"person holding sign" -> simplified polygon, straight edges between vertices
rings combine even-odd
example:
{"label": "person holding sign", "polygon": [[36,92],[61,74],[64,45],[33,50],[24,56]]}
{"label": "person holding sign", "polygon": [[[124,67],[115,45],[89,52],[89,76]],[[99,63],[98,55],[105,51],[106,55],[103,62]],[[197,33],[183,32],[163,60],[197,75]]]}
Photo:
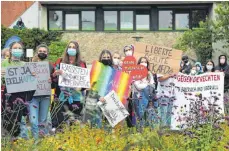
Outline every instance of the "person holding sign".
{"label": "person holding sign", "polygon": [[[51,92],[50,95],[38,95],[34,96],[32,100],[29,103],[30,116],[29,116],[31,127],[32,134],[35,139],[38,139],[38,133],[39,131],[47,134],[48,132],[47,128],[46,130],[47,124],[47,116],[49,111],[50,103],[50,98]],[[39,44],[41,45],[37,46],[35,55],[33,58],[33,62],[47,62],[47,59],[49,50],[48,46],[44,44]],[[50,62],[49,64],[49,69],[48,69],[44,71],[38,71],[41,72],[47,72],[47,70],[50,70],[49,74],[50,73],[49,81],[48,81],[51,85],[51,76],[54,71],[54,69]],[[38,92],[38,89],[37,90]]]}
{"label": "person holding sign", "polygon": [[215,65],[213,61],[212,60],[208,60],[206,64],[205,63],[204,71],[205,73],[214,72],[215,72]]}
{"label": "person holding sign", "polygon": [[133,45],[130,45],[126,46],[123,48],[125,56],[133,56],[134,54],[134,46]]}
{"label": "person holding sign", "polygon": [[[134,102],[134,106],[137,116],[137,117],[140,121],[140,126],[143,126],[144,122],[144,116],[146,109],[146,108],[148,105],[149,101],[152,101],[155,95],[155,82],[153,76],[151,72],[149,72],[148,75],[148,77],[144,78],[145,79],[135,81],[133,84],[133,92]],[[149,71],[149,62],[147,58],[146,57],[142,57],[138,60],[138,64],[145,66],[148,70]]]}
{"label": "person holding sign", "polygon": [[[62,87],[60,88],[56,82],[56,95],[59,99],[59,101],[54,105],[53,103],[52,108],[52,112],[56,113],[52,113],[54,117],[52,120],[53,127],[56,128],[63,122],[67,120],[69,117],[69,115],[64,116],[63,113],[64,112],[66,113],[68,110],[72,112],[77,115],[80,115],[83,106],[82,105],[81,101],[83,96],[82,93],[83,89],[79,88]],[[75,41],[70,41],[64,53],[63,58],[60,63],[63,63],[72,65],[84,68],[86,68],[86,64],[82,61],[81,62],[80,55],[79,46],[77,42]],[[56,64],[56,70],[53,74],[53,78],[54,77],[58,78],[59,75],[65,76],[65,73],[61,70],[60,69],[60,64]],[[58,80],[54,80],[57,81],[58,83]]]}
{"label": "person holding sign", "polygon": [[[27,101],[31,100],[34,94],[35,90],[33,91],[18,92],[9,94],[8,95],[7,90],[5,87],[4,92],[4,94],[2,98],[3,102],[2,103],[2,112],[4,112],[2,115],[2,120],[4,127],[5,128],[6,128],[8,132],[12,132],[11,134],[14,136],[19,136],[23,138],[28,138],[28,134],[26,126],[26,117],[28,112],[27,109],[26,105]],[[2,68],[1,73],[3,77],[6,73],[5,72],[7,67],[17,66],[21,66],[25,65],[25,62],[21,61],[24,53],[23,47],[24,48],[23,44],[20,42],[13,42],[10,46],[10,54],[9,58],[3,61],[1,66]],[[17,124],[20,123],[20,126]],[[3,85],[4,81],[2,81]]]}

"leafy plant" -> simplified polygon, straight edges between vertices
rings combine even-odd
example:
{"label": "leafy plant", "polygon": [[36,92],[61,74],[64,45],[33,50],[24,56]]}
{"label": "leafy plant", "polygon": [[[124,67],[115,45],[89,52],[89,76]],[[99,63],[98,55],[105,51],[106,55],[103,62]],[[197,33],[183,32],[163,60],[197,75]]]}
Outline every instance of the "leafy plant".
{"label": "leafy plant", "polygon": [[50,51],[49,54],[49,60],[50,62],[54,62],[63,55],[63,53],[65,50],[67,46],[67,42],[57,41],[53,41],[49,46]]}
{"label": "leafy plant", "polygon": [[22,30],[6,28],[7,27],[2,26],[1,31],[1,48],[3,48],[5,44],[5,43],[10,37],[15,35],[19,36],[22,40],[23,44],[25,45],[25,49],[30,48],[34,49],[35,50],[38,45],[44,42],[45,43],[48,45],[50,45],[52,41],[59,41],[61,37],[62,33],[61,32],[53,31],[47,31],[36,28],[30,29],[22,29]]}
{"label": "leafy plant", "polygon": [[183,35],[179,38],[173,47],[181,50],[186,51],[190,49],[195,51],[197,58],[197,60],[203,63],[205,63],[207,60],[212,58],[212,54],[213,50],[212,45],[212,32],[210,28],[209,27],[211,23],[211,22],[207,20],[206,22],[200,22],[200,28],[198,28],[191,30],[185,31]]}

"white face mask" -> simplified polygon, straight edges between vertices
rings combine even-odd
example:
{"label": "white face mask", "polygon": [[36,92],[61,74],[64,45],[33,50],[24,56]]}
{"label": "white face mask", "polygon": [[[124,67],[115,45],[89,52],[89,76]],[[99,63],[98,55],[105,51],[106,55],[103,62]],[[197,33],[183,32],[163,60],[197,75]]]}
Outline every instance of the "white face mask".
{"label": "white face mask", "polygon": [[200,71],[200,67],[198,65],[197,67],[197,71]]}
{"label": "white face mask", "polygon": [[126,54],[126,56],[132,56],[133,52],[132,51],[128,51],[124,54]]}
{"label": "white face mask", "polygon": [[113,64],[115,65],[119,65],[120,60],[118,59],[113,59]]}
{"label": "white face mask", "polygon": [[142,65],[146,67],[147,67],[147,63],[140,63],[140,65]]}
{"label": "white face mask", "polygon": [[225,63],[225,59],[220,59],[220,63],[223,64]]}
{"label": "white face mask", "polygon": [[213,68],[213,66],[211,65],[207,65],[206,67],[208,71],[211,71]]}
{"label": "white face mask", "polygon": [[191,70],[191,74],[194,75],[196,74],[196,70]]}

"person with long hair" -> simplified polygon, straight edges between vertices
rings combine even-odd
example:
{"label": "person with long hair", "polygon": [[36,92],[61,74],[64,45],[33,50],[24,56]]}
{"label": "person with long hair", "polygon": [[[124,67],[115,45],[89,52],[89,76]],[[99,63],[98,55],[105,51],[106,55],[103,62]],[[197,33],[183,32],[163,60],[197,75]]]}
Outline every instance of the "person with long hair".
{"label": "person with long hair", "polygon": [[[82,91],[85,89],[79,89],[67,87],[59,87],[58,84],[58,80],[53,80],[56,81],[56,90],[55,94],[58,99],[57,103],[52,105],[52,114],[51,112],[52,118],[52,124],[54,128],[54,130],[62,123],[68,121],[68,119],[76,118],[79,117],[83,106],[82,103],[83,96]],[[80,67],[85,68],[86,68],[86,64],[81,60],[80,55],[80,51],[78,43],[75,41],[70,41],[67,47],[64,51],[63,57],[60,62],[56,64],[56,70],[53,74],[53,78],[54,77],[58,78],[59,75],[65,76],[64,72],[60,69],[60,63],[63,63]],[[73,114],[70,116],[68,111],[71,111]],[[65,114],[62,113],[64,112]]]}
{"label": "person with long hair", "polygon": [[[47,129],[48,125],[47,120],[47,116],[49,111],[50,103],[50,95],[34,96],[32,100],[29,102],[29,106],[30,116],[29,116],[31,127],[32,134],[35,139],[38,139],[40,133],[41,136],[45,134],[48,134],[48,130]],[[39,62],[44,61],[48,62],[48,58],[49,50],[48,46],[44,44],[41,44],[37,46],[36,50],[35,55],[33,58],[33,62]],[[52,74],[54,71],[54,69],[51,63],[49,63],[49,68],[50,74],[49,83],[53,82],[52,81]]]}
{"label": "person with long hair", "polygon": [[118,70],[122,70],[122,68],[120,64],[121,60],[121,56],[118,52],[114,52],[112,56],[113,62],[113,68]]}
{"label": "person with long hair", "polygon": [[146,67],[148,71],[148,76],[140,80],[135,81],[132,86],[133,86],[133,92],[132,92],[134,100],[134,109],[137,116],[137,118],[140,122],[140,125],[138,126],[142,127],[144,124],[146,119],[144,117],[149,101],[152,101],[155,95],[155,83],[154,78],[152,74],[149,69],[149,64],[150,66],[148,59],[145,57],[140,57],[137,64],[142,65]]}
{"label": "person with long hair", "polygon": [[[12,136],[16,137],[18,136],[23,138],[28,139],[28,131],[26,125],[26,117],[28,113],[27,106],[27,102],[31,100],[35,92],[35,90],[31,91],[19,92],[8,94],[7,91],[6,86],[5,88],[2,97],[2,118],[3,126]],[[21,66],[25,65],[25,62],[21,61],[24,55],[24,47],[22,43],[23,42],[13,42],[10,46],[10,51],[9,58],[4,60],[2,63],[1,68],[2,66],[1,73],[3,77],[5,74],[5,70],[7,67],[16,66]],[[4,81],[2,81],[3,85]],[[32,76],[34,76],[33,73]]]}
{"label": "person with long hair", "polygon": [[205,73],[210,72],[215,72],[215,65],[213,61],[212,60],[208,60],[206,64],[205,63],[204,71]]}

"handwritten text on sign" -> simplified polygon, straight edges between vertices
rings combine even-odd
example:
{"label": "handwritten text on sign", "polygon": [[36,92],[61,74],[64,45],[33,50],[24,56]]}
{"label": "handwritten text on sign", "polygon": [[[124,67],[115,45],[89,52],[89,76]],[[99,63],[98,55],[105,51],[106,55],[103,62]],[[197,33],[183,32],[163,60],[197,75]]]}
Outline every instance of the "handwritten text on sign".
{"label": "handwritten text on sign", "polygon": [[32,75],[32,71],[30,67],[26,65],[25,66],[21,66],[9,67],[6,69],[6,73],[5,77],[7,92],[10,93],[22,92],[27,91],[36,90],[37,86],[37,81],[36,77]]}
{"label": "handwritten text on sign", "polygon": [[50,74],[49,63],[47,62],[32,62],[28,63],[25,63],[28,65],[32,67],[32,73],[33,71],[36,75],[37,81],[38,82],[37,85],[37,90],[35,92],[34,96],[49,95],[51,94],[51,83],[49,83]]}
{"label": "handwritten text on sign", "polygon": [[131,56],[127,56],[127,58],[126,56],[123,62],[122,71],[127,73],[130,74],[131,78],[132,76],[132,80],[140,80],[146,77],[147,77],[148,73],[148,71],[146,67],[142,65],[137,65],[137,63],[135,57]]}
{"label": "handwritten text on sign", "polygon": [[90,88],[90,72],[87,68],[83,68],[67,64],[61,63],[60,66],[60,70],[64,71],[63,72],[63,75],[59,76],[59,86],[69,87],[76,88]]}
{"label": "handwritten text on sign", "polygon": [[121,121],[126,118],[129,114],[127,110],[125,108],[121,102],[118,98],[117,93],[116,95],[115,91],[111,91],[111,92],[107,94],[104,98],[105,99],[105,103],[100,102],[100,101],[97,103],[99,107],[100,107],[103,112],[103,113],[109,122],[112,127],[113,127],[119,123]]}
{"label": "handwritten text on sign", "polygon": [[134,54],[136,58],[145,57],[147,57],[150,63],[150,70],[158,74],[161,74],[166,75],[179,72],[180,65],[180,61],[182,56],[182,52],[181,50],[177,50],[170,48],[160,46],[152,45],[141,43],[136,43],[135,46],[135,52]]}

